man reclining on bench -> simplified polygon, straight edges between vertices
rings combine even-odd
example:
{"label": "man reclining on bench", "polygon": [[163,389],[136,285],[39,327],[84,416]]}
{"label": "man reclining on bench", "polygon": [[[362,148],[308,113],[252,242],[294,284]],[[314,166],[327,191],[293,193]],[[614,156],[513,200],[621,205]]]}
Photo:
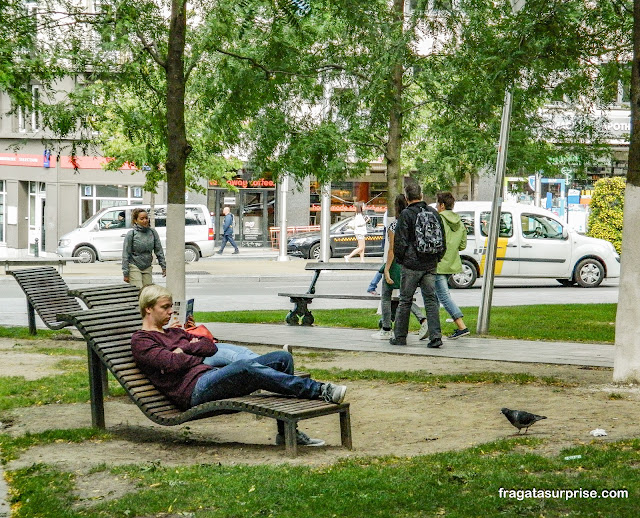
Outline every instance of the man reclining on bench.
{"label": "man reclining on bench", "polygon": [[[240,360],[223,367],[213,367],[202,363],[208,357],[215,356],[217,349],[215,342],[205,337],[195,337],[178,327],[163,328],[168,322],[172,314],[172,295],[165,287],[150,285],[141,290],[139,304],[142,320],[142,329],[134,333],[131,340],[132,353],[138,367],[145,373],[156,388],[183,410],[206,402],[247,395],[260,389],[304,399],[319,399],[338,404],[344,400],[347,387],[294,376],[294,364],[292,355],[285,351],[275,351],[252,359]],[[325,441],[311,438],[297,430],[297,445],[322,446]],[[284,426],[279,420],[276,444],[284,444]]]}

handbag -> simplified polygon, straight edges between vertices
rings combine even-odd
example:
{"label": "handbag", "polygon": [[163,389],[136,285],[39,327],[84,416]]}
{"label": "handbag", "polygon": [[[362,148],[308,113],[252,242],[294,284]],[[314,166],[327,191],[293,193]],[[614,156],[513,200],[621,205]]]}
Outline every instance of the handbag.
{"label": "handbag", "polygon": [[185,330],[188,334],[197,337],[203,337],[211,339],[215,344],[217,341],[209,330],[203,325],[201,324],[194,327]]}

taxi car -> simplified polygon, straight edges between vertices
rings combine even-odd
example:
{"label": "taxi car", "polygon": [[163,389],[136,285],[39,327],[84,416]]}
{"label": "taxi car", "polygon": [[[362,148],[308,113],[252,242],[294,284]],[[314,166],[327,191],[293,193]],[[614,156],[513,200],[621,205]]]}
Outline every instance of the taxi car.
{"label": "taxi car", "polygon": [[[355,216],[353,216],[337,222],[330,226],[330,257],[341,257],[348,254],[356,247],[357,243],[353,230],[348,226]],[[318,260],[320,256],[320,232],[316,231],[296,234],[289,239],[287,245],[287,254],[304,258]],[[367,220],[367,229],[365,253],[366,256],[382,256],[384,249],[384,235],[383,214],[364,214]]]}

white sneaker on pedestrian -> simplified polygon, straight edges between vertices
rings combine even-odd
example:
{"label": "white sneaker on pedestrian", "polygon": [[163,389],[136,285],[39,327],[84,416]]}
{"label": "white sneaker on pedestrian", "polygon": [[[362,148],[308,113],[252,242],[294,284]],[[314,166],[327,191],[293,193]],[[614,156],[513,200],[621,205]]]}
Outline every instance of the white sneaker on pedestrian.
{"label": "white sneaker on pedestrian", "polygon": [[429,334],[428,323],[427,319],[425,319],[422,323],[418,334],[419,340],[424,340],[428,335]]}
{"label": "white sneaker on pedestrian", "polygon": [[372,338],[376,339],[385,340],[389,341],[388,340],[393,337],[393,331],[389,330],[380,329],[379,331],[371,335]]}

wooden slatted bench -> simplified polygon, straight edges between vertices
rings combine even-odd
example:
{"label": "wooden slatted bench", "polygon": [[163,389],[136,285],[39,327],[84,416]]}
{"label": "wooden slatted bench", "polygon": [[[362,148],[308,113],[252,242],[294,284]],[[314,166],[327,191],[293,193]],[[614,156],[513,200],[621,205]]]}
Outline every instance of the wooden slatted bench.
{"label": "wooden slatted bench", "polygon": [[15,257],[13,258],[6,258],[0,259],[0,263],[4,265],[5,274],[11,273],[15,267],[23,267],[25,266],[30,267],[57,266],[58,273],[62,273],[64,265],[68,262],[80,262],[79,258],[47,257]]}
{"label": "wooden slatted bench", "polygon": [[80,298],[90,309],[102,306],[108,306],[118,304],[130,304],[137,305],[139,298],[139,288],[123,282],[122,284],[108,285],[93,287],[78,288],[69,290],[70,295]]}
{"label": "wooden slatted bench", "polygon": [[278,293],[278,296],[289,297],[294,306],[284,320],[290,325],[299,325],[301,318],[301,324],[305,326],[311,326],[314,322],[314,318],[307,305],[312,303],[314,298],[323,299],[368,300],[376,302],[380,300],[379,295],[325,294],[315,294],[316,284],[322,271],[377,271],[381,268],[381,263],[370,263],[352,262],[348,263],[340,262],[313,262],[306,265],[305,270],[315,271],[310,285],[306,293]]}
{"label": "wooden slatted bench", "polygon": [[89,372],[92,426],[105,429],[104,411],[102,365],[108,368],[133,401],[148,418],[158,424],[166,426],[178,425],[186,422],[231,413],[246,412],[275,419],[284,423],[286,452],[290,456],[295,457],[297,453],[296,434],[296,425],[298,421],[331,414],[339,413],[342,446],[352,449],[349,403],[343,403],[338,405],[320,400],[307,400],[268,394],[259,394],[210,402],[182,411],[156,389],[145,374],[137,367],[131,351],[130,341],[133,332],[141,328],[141,319],[138,307],[131,305],[120,305],[62,314],[57,317],[74,324],[87,341]]}
{"label": "wooden slatted bench", "polygon": [[11,275],[15,278],[26,296],[28,317],[29,332],[34,336],[37,332],[35,318],[35,311],[48,328],[56,330],[69,326],[69,322],[59,319],[56,314],[81,310],[81,306],[75,298],[69,295],[67,285],[55,268],[51,267],[41,267],[37,268],[27,268],[10,271]]}

